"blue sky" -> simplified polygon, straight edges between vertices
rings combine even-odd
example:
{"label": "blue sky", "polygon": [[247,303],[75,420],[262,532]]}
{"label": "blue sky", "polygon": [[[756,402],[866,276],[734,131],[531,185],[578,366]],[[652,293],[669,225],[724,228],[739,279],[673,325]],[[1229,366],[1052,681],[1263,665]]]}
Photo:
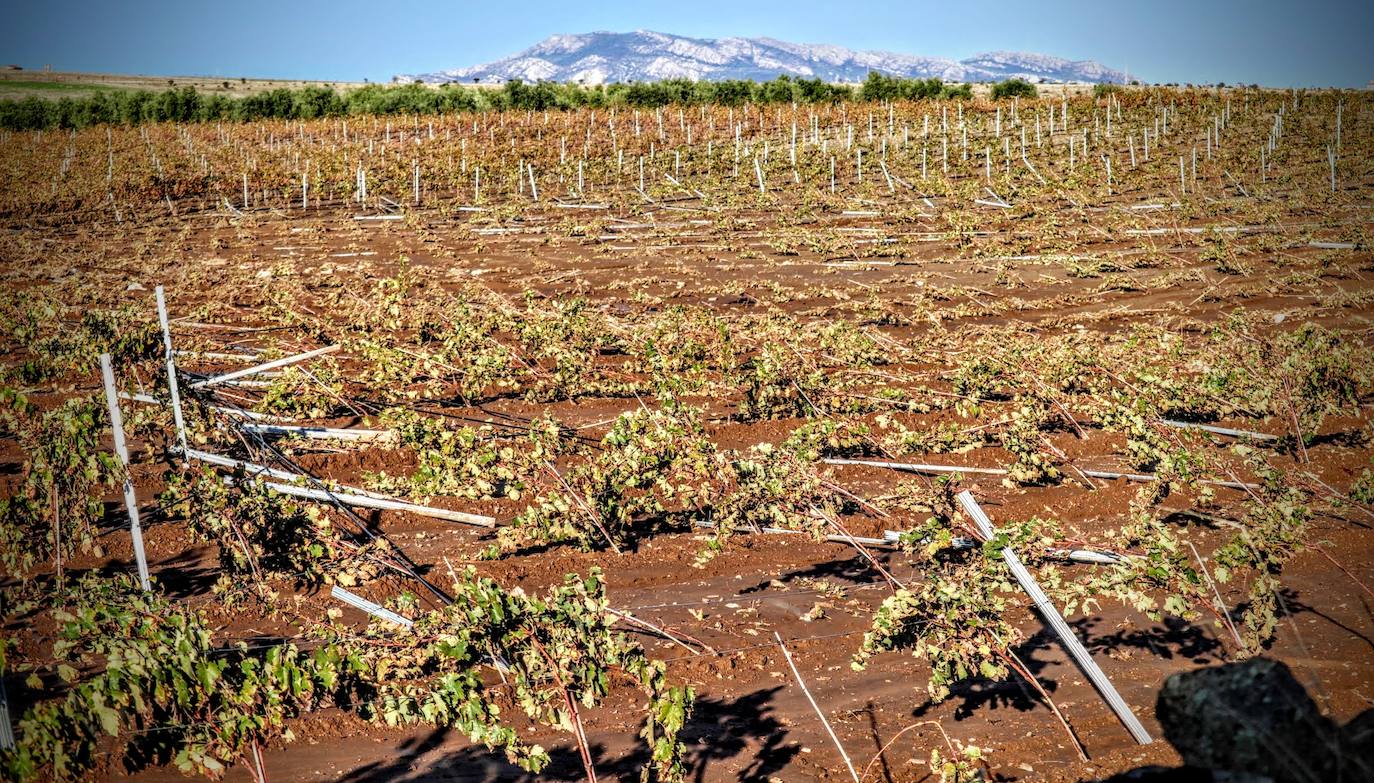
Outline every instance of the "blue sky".
{"label": "blue sky", "polygon": [[1034,51],[1077,59],[1094,59],[1155,82],[1254,82],[1275,86],[1365,86],[1374,76],[1374,1],[1285,3],[1268,0],[1215,2],[1174,0],[943,2],[758,2],[609,0],[587,3],[541,0],[508,3],[263,0],[130,0],[98,2],[50,0],[12,3],[0,19],[0,63],[69,70],[168,75],[202,75],[386,81],[395,73],[413,73],[480,63],[514,53],[553,33],[645,29],[701,37],[768,36],[785,40],[959,58],[992,49]]}

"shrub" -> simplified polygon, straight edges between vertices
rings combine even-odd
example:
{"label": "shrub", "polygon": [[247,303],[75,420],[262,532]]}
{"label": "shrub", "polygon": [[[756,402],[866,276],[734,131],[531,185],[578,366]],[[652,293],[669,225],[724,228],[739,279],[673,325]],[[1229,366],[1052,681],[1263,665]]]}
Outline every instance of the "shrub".
{"label": "shrub", "polygon": [[995,100],[1011,97],[1033,98],[1037,96],[1037,90],[1034,85],[1022,79],[1012,79],[995,84],[992,88],[991,97]]}
{"label": "shrub", "polygon": [[971,97],[971,93],[966,86],[955,88],[946,87],[939,78],[921,79],[910,79],[886,76],[877,72],[870,72],[861,88],[859,97],[863,100],[874,101],[944,97]]}

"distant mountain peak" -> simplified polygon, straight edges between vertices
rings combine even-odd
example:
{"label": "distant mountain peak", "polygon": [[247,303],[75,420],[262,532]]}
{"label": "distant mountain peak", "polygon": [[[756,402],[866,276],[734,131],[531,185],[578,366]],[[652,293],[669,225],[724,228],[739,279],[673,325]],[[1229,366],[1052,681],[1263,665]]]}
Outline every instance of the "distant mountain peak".
{"label": "distant mountain peak", "polygon": [[646,30],[625,33],[602,31],[577,34],[555,34],[516,54],[489,63],[422,74],[396,76],[396,81],[502,83],[509,80],[575,82],[591,85],[614,82],[653,81],[674,78],[715,81],[729,79],[768,80],[782,75],[833,82],[860,82],[872,71],[909,78],[939,78],[949,81],[999,81],[1017,77],[1036,82],[1126,82],[1129,75],[1091,60],[1073,60],[1042,54],[1005,51],[987,51],[959,61],[948,58],[875,51],[855,51],[837,45],[792,43],[770,38],[693,38]]}

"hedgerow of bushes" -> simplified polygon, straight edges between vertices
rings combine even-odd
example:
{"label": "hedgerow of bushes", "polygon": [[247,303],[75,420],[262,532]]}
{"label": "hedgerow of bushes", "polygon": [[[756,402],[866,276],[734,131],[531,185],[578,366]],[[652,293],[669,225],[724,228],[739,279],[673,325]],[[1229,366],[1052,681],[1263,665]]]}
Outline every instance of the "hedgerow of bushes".
{"label": "hedgerow of bushes", "polygon": [[512,109],[536,111],[618,106],[650,108],[672,105],[727,105],[794,103],[804,104],[927,98],[972,98],[969,85],[947,86],[939,79],[905,79],[872,73],[859,89],[815,79],[794,79],[785,75],[763,83],[749,80],[695,81],[684,79],[589,86],[549,82],[527,83],[512,80],[498,90],[447,83],[436,89],[418,83],[398,86],[370,85],[347,92],[314,85],[295,90],[281,88],[240,98],[199,92],[190,86],[162,91],[102,91],[85,98],[66,98],[54,101],[33,97],[15,101],[0,101],[0,127],[10,130],[69,129],[110,123],[127,125],[148,122],[242,121],[269,119],[309,119],[357,115],[444,114]]}

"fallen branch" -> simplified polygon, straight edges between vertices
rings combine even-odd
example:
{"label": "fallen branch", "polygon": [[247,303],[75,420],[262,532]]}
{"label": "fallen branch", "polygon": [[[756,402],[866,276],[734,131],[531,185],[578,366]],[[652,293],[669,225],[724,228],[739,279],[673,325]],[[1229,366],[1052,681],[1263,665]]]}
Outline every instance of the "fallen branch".
{"label": "fallen branch", "polygon": [[716,650],[702,641],[681,633],[675,634],[662,627],[648,622],[628,612],[607,607],[606,611],[618,618],[626,620],[668,640],[675,643],[694,654],[699,654],[698,650],[686,643],[684,639],[695,644],[708,653],[715,654]]}

